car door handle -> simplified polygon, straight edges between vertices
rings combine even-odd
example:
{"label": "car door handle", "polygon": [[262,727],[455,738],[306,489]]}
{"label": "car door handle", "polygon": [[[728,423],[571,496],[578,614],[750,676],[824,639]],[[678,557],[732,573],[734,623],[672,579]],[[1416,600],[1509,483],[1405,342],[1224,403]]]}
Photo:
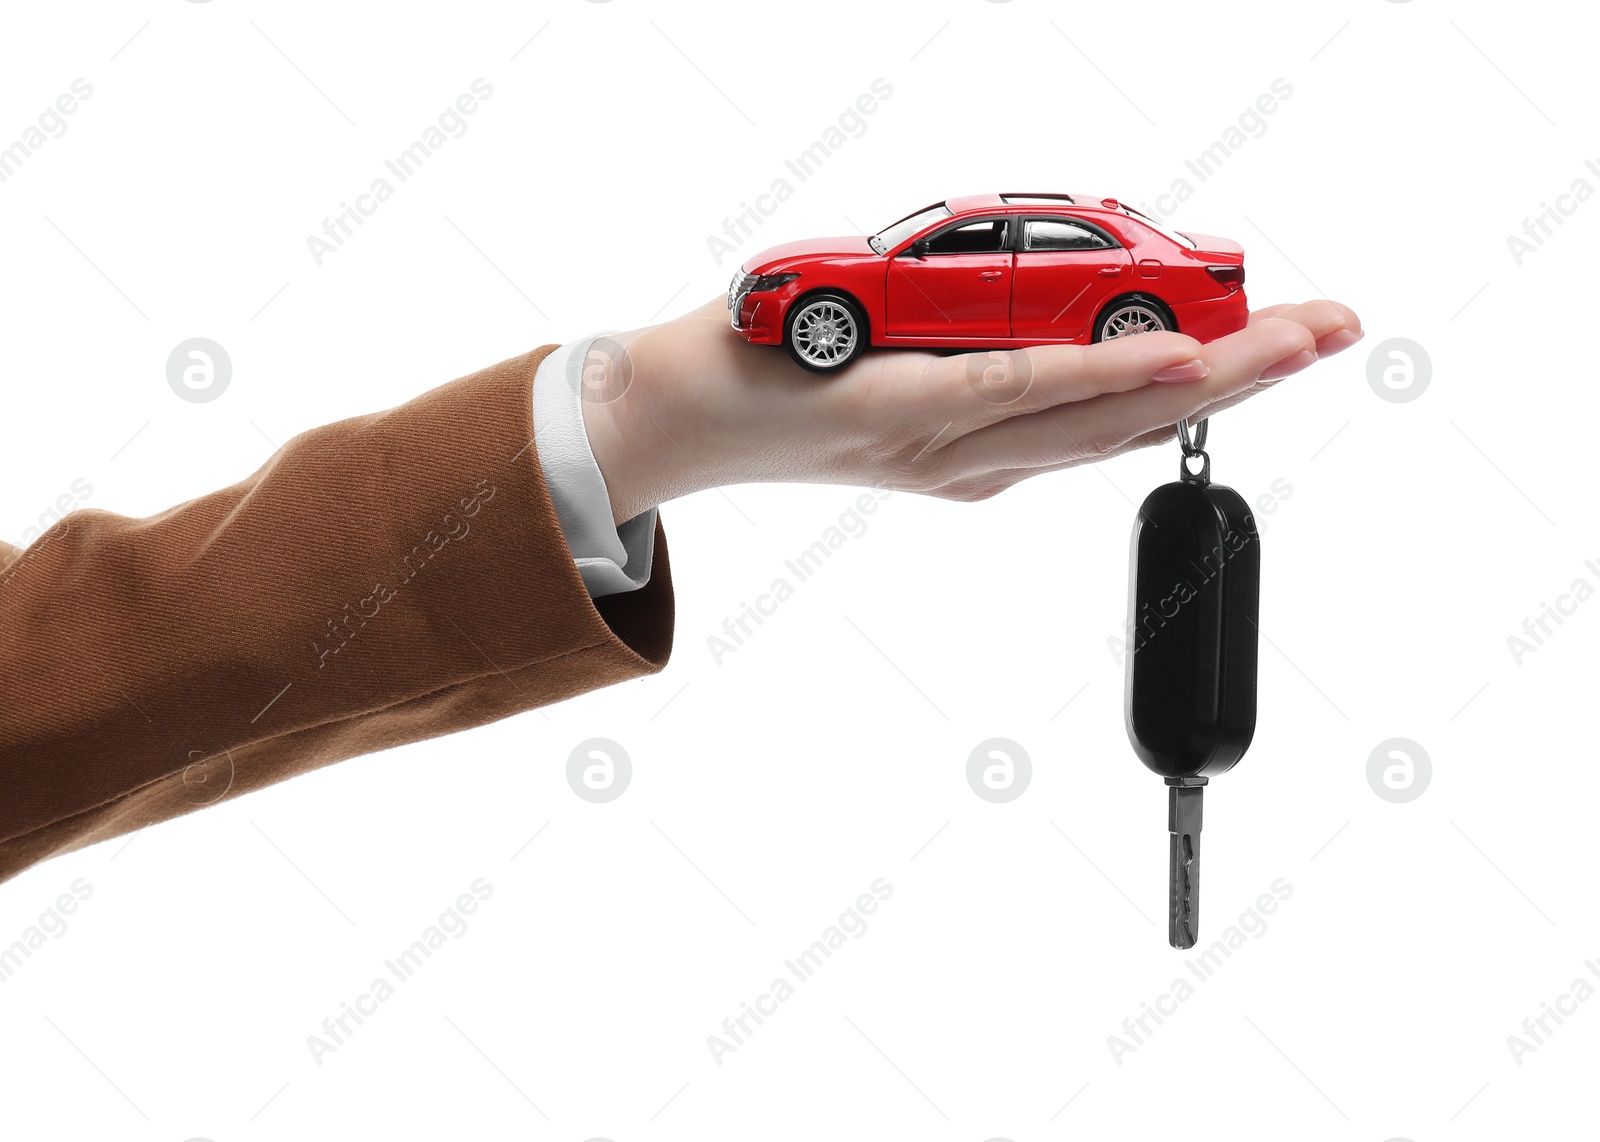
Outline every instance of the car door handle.
{"label": "car door handle", "polygon": [[1003,271],[995,270],[990,271],[984,271],[979,274],[980,279],[990,282],[999,280],[1003,275]]}
{"label": "car door handle", "polygon": [[1099,271],[1100,276],[1119,276],[1123,269],[1121,265],[1103,266]]}

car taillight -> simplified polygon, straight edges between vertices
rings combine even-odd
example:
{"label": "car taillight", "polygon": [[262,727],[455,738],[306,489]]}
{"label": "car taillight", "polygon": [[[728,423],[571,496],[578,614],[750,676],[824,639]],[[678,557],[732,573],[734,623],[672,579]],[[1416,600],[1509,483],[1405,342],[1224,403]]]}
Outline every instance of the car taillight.
{"label": "car taillight", "polygon": [[1217,281],[1228,288],[1230,292],[1236,291],[1244,286],[1245,278],[1245,271],[1243,265],[1215,265],[1206,267],[1208,273]]}

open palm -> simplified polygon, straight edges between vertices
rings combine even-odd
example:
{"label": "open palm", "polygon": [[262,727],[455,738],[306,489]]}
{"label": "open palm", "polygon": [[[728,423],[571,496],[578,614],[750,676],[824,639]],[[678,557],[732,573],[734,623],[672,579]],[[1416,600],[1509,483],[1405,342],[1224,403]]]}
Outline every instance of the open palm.
{"label": "open palm", "polygon": [[687,492],[738,482],[795,481],[887,486],[961,500],[985,499],[1031,476],[1102,459],[1173,438],[1176,421],[1213,415],[1361,339],[1360,318],[1344,305],[1325,300],[1277,305],[1254,312],[1246,328],[1205,344],[1176,332],[1156,332],[1099,343],[951,354],[902,350],[870,351],[837,375],[821,376],[798,367],[780,348],[748,344],[732,331],[721,295],[678,319],[597,342],[585,367],[585,421],[619,521]]}

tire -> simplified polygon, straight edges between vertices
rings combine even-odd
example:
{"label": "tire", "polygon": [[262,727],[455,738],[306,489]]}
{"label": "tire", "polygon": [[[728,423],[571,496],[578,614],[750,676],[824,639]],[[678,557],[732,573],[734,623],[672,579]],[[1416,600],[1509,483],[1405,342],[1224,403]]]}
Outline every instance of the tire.
{"label": "tire", "polygon": [[784,342],[792,358],[805,369],[819,373],[833,373],[842,370],[855,360],[867,345],[868,329],[864,313],[853,299],[841,293],[823,292],[802,297],[793,303],[786,318]]}
{"label": "tire", "polygon": [[1115,299],[1104,308],[1096,319],[1092,336],[1093,343],[1155,331],[1176,331],[1176,323],[1169,309],[1156,298],[1142,294],[1129,294]]}

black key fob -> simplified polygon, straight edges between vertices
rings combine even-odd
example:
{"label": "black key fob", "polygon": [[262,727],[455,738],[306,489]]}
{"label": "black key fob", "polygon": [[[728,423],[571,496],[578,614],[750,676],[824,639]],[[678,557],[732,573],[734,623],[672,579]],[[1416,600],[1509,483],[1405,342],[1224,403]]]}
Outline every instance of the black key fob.
{"label": "black key fob", "polygon": [[1182,479],[1156,488],[1142,504],[1133,530],[1125,704],[1126,727],[1132,747],[1144,764],[1172,785],[1198,785],[1238,763],[1250,744],[1255,726],[1260,548],[1254,517],[1244,499],[1231,489],[1187,473]]}
{"label": "black key fob", "polygon": [[[1260,566],[1259,537],[1250,507],[1233,489],[1209,483],[1210,459],[1203,450],[1207,423],[1202,419],[1192,440],[1187,420],[1176,425],[1184,454],[1178,481],[1156,488],[1140,507],[1132,538],[1125,716],[1129,740],[1144,765],[1164,778],[1168,786],[1169,878],[1169,945],[1181,949],[1193,947],[1198,939],[1200,850],[1204,788],[1210,778],[1235,766],[1250,746],[1255,726]],[[1195,458],[1202,462],[1198,473],[1189,464]]]}

